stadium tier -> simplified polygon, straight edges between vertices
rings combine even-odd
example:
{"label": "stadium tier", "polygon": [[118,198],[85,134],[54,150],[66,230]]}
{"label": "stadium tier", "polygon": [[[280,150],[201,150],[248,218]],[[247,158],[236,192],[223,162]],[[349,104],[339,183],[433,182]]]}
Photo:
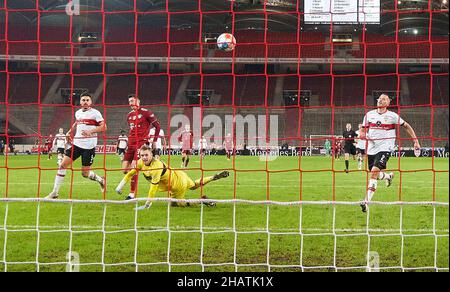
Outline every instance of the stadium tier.
{"label": "stadium tier", "polygon": [[[235,32],[240,44],[236,53],[236,57],[247,57],[264,58],[266,54],[266,46],[268,56],[278,58],[295,58],[299,56],[303,58],[328,58],[342,50],[350,58],[430,58],[431,49],[433,58],[448,58],[448,36],[416,36],[399,34],[397,42],[394,36],[385,36],[381,34],[367,33],[368,34],[352,33],[353,37],[352,46],[346,45],[333,44],[332,37],[329,32],[302,32],[298,34],[290,32],[268,32],[266,35],[262,32],[245,30]],[[174,57],[192,57],[200,55],[198,32],[193,30],[171,31],[169,41],[164,30],[141,30],[136,36],[138,42],[134,41],[135,37],[134,32],[127,29],[115,27],[104,34],[106,46],[105,56],[136,56],[136,44],[142,52],[143,56],[167,57],[168,53]],[[40,39],[37,38],[37,27],[14,27],[9,31],[10,41],[9,53],[20,55],[37,55],[39,45],[42,55],[71,56],[70,44],[71,40],[66,29],[55,27],[40,27]],[[82,49],[75,47],[75,55],[82,56],[104,56],[103,48],[90,48]],[[230,56],[220,51],[214,50],[212,52],[214,57],[225,57]],[[96,29],[85,28],[89,31],[96,31],[100,37],[104,35]],[[4,52],[5,44],[3,40],[2,44]],[[147,39],[150,34],[152,39]],[[263,41],[265,36],[267,41]]]}

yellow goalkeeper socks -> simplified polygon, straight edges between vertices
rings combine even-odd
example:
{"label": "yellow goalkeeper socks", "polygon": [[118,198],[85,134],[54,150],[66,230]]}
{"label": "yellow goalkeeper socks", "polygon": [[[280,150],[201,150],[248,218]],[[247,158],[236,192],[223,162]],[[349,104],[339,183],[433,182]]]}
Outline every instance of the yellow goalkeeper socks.
{"label": "yellow goalkeeper socks", "polygon": [[209,183],[214,180],[214,176],[209,176],[211,177],[206,177],[202,179],[197,179],[195,182],[195,187],[192,189],[196,189]]}

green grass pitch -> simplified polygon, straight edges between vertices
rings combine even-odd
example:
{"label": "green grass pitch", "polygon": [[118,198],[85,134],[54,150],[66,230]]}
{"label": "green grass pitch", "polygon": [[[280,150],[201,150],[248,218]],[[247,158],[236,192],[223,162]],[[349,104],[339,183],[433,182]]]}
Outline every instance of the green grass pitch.
{"label": "green grass pitch", "polygon": [[[363,271],[367,263],[366,255],[370,244],[370,250],[378,253],[381,267],[393,267],[385,271],[400,271],[399,267],[410,268],[436,267],[448,272],[449,262],[449,207],[415,206],[371,206],[369,218],[369,237],[366,233],[367,215],[361,212],[359,206],[326,205],[276,206],[237,204],[219,204],[214,208],[195,206],[184,208],[169,208],[165,202],[154,203],[150,210],[139,212],[136,218],[135,205],[73,204],[37,203],[0,203],[0,271],[65,271],[69,248],[78,254],[82,271],[203,271],[252,271],[301,271],[301,267],[324,267],[307,269],[315,271],[334,271],[333,266],[340,268],[361,267],[350,271]],[[221,156],[208,156],[200,163],[198,156],[191,159],[190,168],[203,168],[205,175],[211,175],[220,169],[231,169],[231,177],[212,183],[203,189],[204,193],[213,199],[240,199],[262,201],[267,199],[284,202],[302,200],[309,201],[332,200],[357,202],[365,196],[367,172],[357,170],[355,161],[351,161],[351,173],[345,175],[343,158],[332,163],[331,157],[281,157],[267,164],[256,157],[236,157],[234,164]],[[438,202],[449,202],[449,158],[398,158],[392,157],[387,166],[395,172],[394,184],[388,189],[380,182],[374,201],[397,201],[400,197],[405,201],[432,201],[433,195]],[[0,156],[0,196],[4,197],[7,189],[9,198],[23,198],[44,197],[51,191],[56,171],[56,159],[49,160],[43,155],[39,161],[37,156],[8,156],[8,172],[5,167],[5,157]],[[73,199],[102,199],[98,185],[81,177],[79,169],[73,173],[69,172],[60,193],[64,200],[72,189]],[[95,160],[96,173],[105,175],[103,167],[110,169],[107,173],[108,188],[106,197],[110,200],[123,200],[113,192],[122,177],[119,158],[114,155],[104,156],[98,155]],[[146,196],[148,185],[141,176],[139,186],[139,197]],[[182,157],[170,156],[170,166],[180,167]],[[201,170],[186,170],[193,179],[200,178]],[[188,193],[187,199],[198,199],[200,191]],[[78,160],[73,167],[81,167]]]}

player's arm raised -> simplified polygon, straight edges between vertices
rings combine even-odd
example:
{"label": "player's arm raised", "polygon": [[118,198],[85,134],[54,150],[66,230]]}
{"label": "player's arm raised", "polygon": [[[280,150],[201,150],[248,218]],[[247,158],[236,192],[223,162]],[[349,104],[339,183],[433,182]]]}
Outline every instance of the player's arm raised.
{"label": "player's arm raised", "polygon": [[419,141],[414,130],[409,123],[405,122],[404,122],[402,126],[404,127],[408,135],[412,138],[414,142],[414,146],[415,150],[417,150],[421,148]]}

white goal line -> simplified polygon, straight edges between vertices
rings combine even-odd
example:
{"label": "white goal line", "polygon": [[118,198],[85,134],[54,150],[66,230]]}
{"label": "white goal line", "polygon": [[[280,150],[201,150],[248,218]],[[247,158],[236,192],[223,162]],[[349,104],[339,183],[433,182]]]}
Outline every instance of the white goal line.
{"label": "white goal line", "polygon": [[[449,186],[423,186],[423,182],[408,182],[408,184],[415,184],[413,183],[421,184],[421,186],[406,185],[402,185],[402,189],[413,189],[417,190],[419,188],[424,189],[428,189],[432,188],[437,189],[449,189]],[[269,188],[278,189],[288,189],[297,188],[300,186],[298,180],[283,180],[283,182],[289,182],[296,183],[296,185],[290,185],[271,183]],[[0,185],[30,185],[31,183],[16,182],[0,182]],[[267,188],[267,185],[257,184],[247,184],[245,185],[254,188]],[[36,184],[43,185],[49,185],[53,186],[55,184],[52,182],[33,182],[31,184],[38,185]],[[348,185],[342,184],[335,184],[334,187],[339,188],[348,188]],[[73,182],[72,185],[77,186],[83,186],[86,184],[83,182]],[[228,187],[231,185],[227,184],[216,183],[215,186],[220,187]],[[315,186],[302,185],[303,188],[315,188]],[[248,181],[260,182],[260,180],[250,180]],[[362,190],[367,186],[361,185]],[[330,185],[326,185],[326,187],[331,187],[331,183]]]}
{"label": "white goal line", "polygon": [[[105,225],[107,226],[95,225],[42,225],[7,225],[7,230],[11,232],[36,231],[39,227],[39,232],[47,233],[60,232],[67,232],[71,231],[77,233],[88,233],[99,232],[114,233],[115,231],[126,232],[146,232],[144,231],[157,232],[168,231],[167,226],[139,226],[135,228],[129,226]],[[425,233],[429,232],[446,233],[450,233],[449,229],[439,229],[425,228],[419,229],[371,228],[314,228],[302,227],[301,232],[341,232],[345,233],[350,232],[366,232],[381,233],[385,236],[385,233],[391,233],[396,236],[402,232],[411,233]],[[248,232],[255,232],[266,233],[268,232],[267,228],[239,228],[212,226],[202,226],[201,231],[198,226],[170,226],[170,231],[173,232],[181,231],[204,232],[235,232],[239,233]],[[295,234],[299,234],[300,228],[269,228],[269,233],[274,234],[278,233],[283,234],[290,233]],[[5,229],[0,226],[0,231]],[[306,236],[311,235],[306,233]]]}
{"label": "white goal line", "polygon": [[374,267],[362,266],[348,266],[340,267],[331,265],[321,266],[289,265],[262,263],[241,264],[228,262],[222,263],[209,263],[189,262],[181,263],[159,262],[150,263],[140,262],[122,262],[118,263],[96,262],[87,263],[65,262],[42,262],[38,261],[16,262],[7,262],[0,261],[0,264],[15,265],[25,265],[48,266],[63,266],[70,265],[73,267],[86,267],[91,266],[114,267],[124,266],[143,267],[166,265],[172,267],[194,266],[209,267],[230,266],[235,268],[242,267],[260,267],[301,269],[302,271],[307,270],[332,270],[336,271],[355,270],[375,271],[390,270],[412,271],[419,270],[449,271],[449,268],[443,268],[431,266],[417,267],[387,266]]}
{"label": "white goal line", "polygon": [[[140,198],[128,201],[108,200],[88,200],[66,199],[60,199],[56,200],[40,198],[0,198],[0,203],[16,203],[18,202],[31,203],[35,202],[69,204],[104,204],[123,205],[136,204],[140,202],[145,202],[148,200],[154,202],[162,202],[173,203],[171,202],[196,204],[205,203],[230,204],[266,205],[294,206],[307,205],[329,205],[333,206],[338,205],[345,205],[349,206],[360,205],[360,201],[356,202],[346,201],[294,201],[286,202],[266,200],[261,201],[237,199],[228,200],[206,199],[184,199],[184,200],[169,198],[152,198],[154,199]],[[401,206],[434,206],[449,207],[449,202],[425,201],[418,201],[414,202],[404,201],[395,201],[389,202],[373,201],[368,203],[370,205]]]}

